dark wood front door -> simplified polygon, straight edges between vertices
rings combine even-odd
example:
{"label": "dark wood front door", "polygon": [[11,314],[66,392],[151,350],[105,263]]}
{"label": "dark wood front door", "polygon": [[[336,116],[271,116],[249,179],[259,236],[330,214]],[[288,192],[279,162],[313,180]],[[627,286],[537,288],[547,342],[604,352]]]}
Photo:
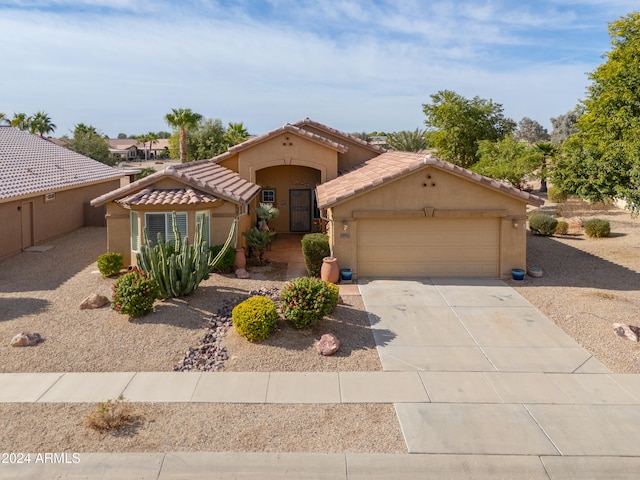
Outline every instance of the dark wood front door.
{"label": "dark wood front door", "polygon": [[311,229],[311,189],[293,189],[289,191],[290,219],[290,232],[309,232]]}

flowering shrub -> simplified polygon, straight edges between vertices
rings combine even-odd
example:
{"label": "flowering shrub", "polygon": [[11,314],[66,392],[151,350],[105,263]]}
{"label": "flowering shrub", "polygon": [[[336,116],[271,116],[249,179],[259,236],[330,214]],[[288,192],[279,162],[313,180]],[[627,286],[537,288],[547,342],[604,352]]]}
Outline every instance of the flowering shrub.
{"label": "flowering shrub", "polygon": [[152,311],[154,301],[158,296],[158,289],[156,283],[144,272],[135,268],[130,272],[118,278],[113,287],[113,296],[111,305],[112,309],[119,313],[128,315],[131,317],[139,317],[147,314]]}
{"label": "flowering shrub", "polygon": [[274,302],[269,298],[262,296],[254,296],[236,305],[232,311],[232,321],[235,328],[238,333],[252,342],[264,340],[268,337],[275,326],[278,319],[278,313]]}
{"label": "flowering shrub", "polygon": [[337,305],[339,296],[339,286],[319,279],[314,277],[301,277],[286,283],[280,294],[280,305],[283,315],[287,320],[291,321],[296,328],[305,328],[314,326],[321,318],[332,313]]}

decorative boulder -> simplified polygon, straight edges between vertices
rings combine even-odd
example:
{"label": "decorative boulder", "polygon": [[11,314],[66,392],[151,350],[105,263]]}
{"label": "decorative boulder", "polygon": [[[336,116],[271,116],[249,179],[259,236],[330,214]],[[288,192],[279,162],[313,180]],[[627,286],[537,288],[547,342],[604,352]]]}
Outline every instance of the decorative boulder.
{"label": "decorative boulder", "polygon": [[336,336],[332,334],[324,334],[317,343],[316,346],[318,353],[324,356],[330,356],[334,354],[338,351],[340,346],[340,342]]}
{"label": "decorative boulder", "polygon": [[626,338],[633,342],[638,342],[640,334],[640,328],[636,326],[619,323],[614,323],[612,326],[617,335],[621,337]]}
{"label": "decorative boulder", "polygon": [[250,278],[250,274],[243,268],[238,268],[235,272],[237,278],[242,279],[246,279]]}
{"label": "decorative boulder", "polygon": [[80,309],[95,309],[100,308],[109,303],[111,301],[106,297],[102,295],[96,294],[92,294],[83,301],[80,306]]}
{"label": "decorative boulder", "polygon": [[43,341],[43,340],[39,333],[31,333],[23,332],[15,335],[12,339],[10,343],[11,347],[18,347],[33,346]]}

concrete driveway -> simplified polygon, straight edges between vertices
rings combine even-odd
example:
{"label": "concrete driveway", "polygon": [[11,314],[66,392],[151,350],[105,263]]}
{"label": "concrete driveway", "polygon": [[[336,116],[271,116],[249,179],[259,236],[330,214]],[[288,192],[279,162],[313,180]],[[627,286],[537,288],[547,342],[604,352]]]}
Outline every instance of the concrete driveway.
{"label": "concrete driveway", "polygon": [[640,461],[640,377],[636,375],[615,375],[508,285],[500,280],[436,279],[414,279],[372,280],[360,279],[359,286],[371,323],[384,371],[417,371],[429,398],[427,402],[394,403],[409,452],[435,455],[477,455],[476,461],[488,462],[504,475],[509,471],[509,463],[519,458],[523,463],[514,478],[631,478]]}

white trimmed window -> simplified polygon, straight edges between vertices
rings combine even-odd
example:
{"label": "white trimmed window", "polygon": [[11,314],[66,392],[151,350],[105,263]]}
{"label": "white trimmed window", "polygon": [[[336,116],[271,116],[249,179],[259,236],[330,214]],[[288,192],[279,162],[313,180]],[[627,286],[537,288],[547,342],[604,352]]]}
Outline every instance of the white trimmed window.
{"label": "white trimmed window", "polygon": [[[158,235],[159,233],[164,241],[171,241],[175,240],[172,227],[172,212],[163,212],[161,213],[145,213],[145,224],[150,242],[153,246],[157,243]],[[187,212],[176,212],[176,217],[178,232],[183,239],[188,234],[187,221]]]}
{"label": "white trimmed window", "polygon": [[135,251],[139,251],[140,243],[139,220],[139,216],[138,212],[132,211],[130,213],[130,219],[131,227],[130,225],[131,235],[131,250]]}
{"label": "white trimmed window", "polygon": [[196,228],[201,221],[203,224],[203,238],[205,241],[207,246],[210,246],[210,220],[209,211],[200,211],[196,213]]}
{"label": "white trimmed window", "polygon": [[261,202],[264,203],[275,203],[276,198],[274,189],[266,189],[261,191]]}

